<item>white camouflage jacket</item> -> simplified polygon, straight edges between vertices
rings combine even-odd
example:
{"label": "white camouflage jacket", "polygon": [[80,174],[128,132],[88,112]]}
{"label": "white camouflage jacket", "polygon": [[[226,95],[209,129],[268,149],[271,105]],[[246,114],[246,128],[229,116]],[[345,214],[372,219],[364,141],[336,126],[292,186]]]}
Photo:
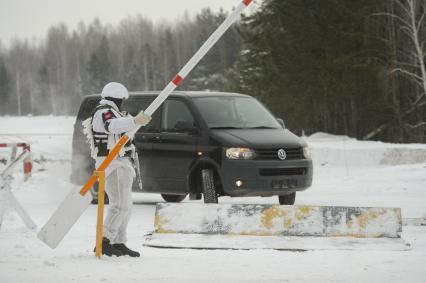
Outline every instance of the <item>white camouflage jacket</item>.
{"label": "white camouflage jacket", "polygon": [[[98,156],[98,148],[95,147],[94,138],[94,132],[106,134],[108,136],[107,145],[108,150],[112,149],[121,137],[121,134],[131,131],[137,126],[134,122],[132,115],[123,116],[114,102],[103,99],[98,103],[101,105],[108,105],[112,107],[108,108],[98,109],[94,114],[94,115],[83,122],[83,128],[91,148],[91,156],[96,160],[96,169],[102,163],[106,156]],[[119,167],[125,167],[132,171],[134,176],[135,174],[134,169],[130,160],[128,157],[124,157],[124,152],[133,151],[135,150],[133,143],[129,146],[125,146],[120,152],[119,156],[112,161],[105,171],[106,176]]]}

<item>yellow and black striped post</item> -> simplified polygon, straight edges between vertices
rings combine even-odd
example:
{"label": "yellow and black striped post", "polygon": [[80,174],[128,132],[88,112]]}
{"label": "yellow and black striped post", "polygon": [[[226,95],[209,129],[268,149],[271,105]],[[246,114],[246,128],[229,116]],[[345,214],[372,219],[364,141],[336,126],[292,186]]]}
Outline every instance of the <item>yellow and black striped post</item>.
{"label": "yellow and black striped post", "polygon": [[101,258],[102,252],[103,227],[103,218],[104,206],[105,184],[105,172],[103,171],[95,171],[94,174],[98,179],[99,184],[98,189],[98,211],[97,216],[96,237],[96,254],[95,252],[96,257]]}

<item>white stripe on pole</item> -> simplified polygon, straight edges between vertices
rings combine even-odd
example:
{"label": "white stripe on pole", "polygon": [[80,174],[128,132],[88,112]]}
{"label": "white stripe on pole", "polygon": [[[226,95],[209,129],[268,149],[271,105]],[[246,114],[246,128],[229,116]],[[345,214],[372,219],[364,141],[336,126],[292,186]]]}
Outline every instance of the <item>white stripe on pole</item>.
{"label": "white stripe on pole", "polygon": [[[144,112],[149,115],[153,114],[180,83],[190,72],[198,63],[212,47],[222,36],[232,24],[236,21],[243,10],[248,6],[249,6],[252,0],[243,0],[237,7],[225,20],[207,40],[180,71],[170,83],[160,93],[157,97],[148,107]],[[133,137],[140,127],[138,127],[132,131],[128,135],[129,137]]]}

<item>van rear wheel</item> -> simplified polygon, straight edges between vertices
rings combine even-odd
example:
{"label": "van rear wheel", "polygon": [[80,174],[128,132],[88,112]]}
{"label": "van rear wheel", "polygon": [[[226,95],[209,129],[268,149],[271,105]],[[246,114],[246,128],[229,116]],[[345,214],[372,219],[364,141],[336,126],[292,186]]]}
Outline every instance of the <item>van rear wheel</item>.
{"label": "van rear wheel", "polygon": [[214,173],[212,169],[202,169],[201,174],[203,195],[204,197],[204,203],[218,203],[218,198],[215,186],[214,179]]}
{"label": "van rear wheel", "polygon": [[161,194],[162,198],[167,202],[176,203],[178,203],[182,201],[186,198],[186,195],[175,195],[165,194]]}
{"label": "van rear wheel", "polygon": [[287,195],[282,195],[278,196],[280,206],[281,205],[294,205],[296,196],[296,192],[294,192]]}

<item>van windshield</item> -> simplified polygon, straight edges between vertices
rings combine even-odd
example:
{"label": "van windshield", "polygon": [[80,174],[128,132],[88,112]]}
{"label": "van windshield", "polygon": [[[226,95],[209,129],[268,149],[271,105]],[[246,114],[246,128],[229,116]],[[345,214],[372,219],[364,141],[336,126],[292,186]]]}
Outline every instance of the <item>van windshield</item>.
{"label": "van windshield", "polygon": [[250,97],[222,96],[212,97],[198,97],[193,99],[193,100],[209,128],[216,129],[236,129],[259,128],[271,129],[282,128],[278,122],[270,112],[260,103],[255,99]]}

